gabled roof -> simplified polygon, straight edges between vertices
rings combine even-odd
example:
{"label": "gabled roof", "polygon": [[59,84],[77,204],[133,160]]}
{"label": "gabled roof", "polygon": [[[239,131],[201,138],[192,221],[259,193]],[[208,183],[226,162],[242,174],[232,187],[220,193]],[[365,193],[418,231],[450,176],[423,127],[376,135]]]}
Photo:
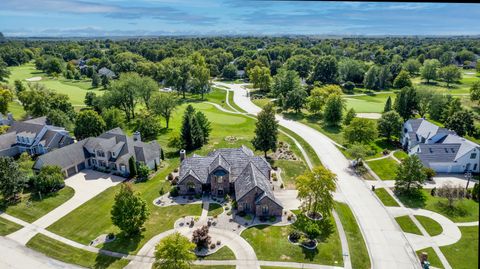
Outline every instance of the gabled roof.
{"label": "gabled roof", "polygon": [[230,171],[230,165],[221,154],[218,154],[216,158],[210,163],[209,168],[209,173],[210,173],[219,167],[228,172]]}
{"label": "gabled roof", "polygon": [[268,179],[252,162],[250,162],[235,182],[235,197],[237,201],[255,189],[258,188],[260,195],[257,196],[255,200],[257,204],[261,202],[265,197],[269,199],[281,206],[281,204],[275,198]]}

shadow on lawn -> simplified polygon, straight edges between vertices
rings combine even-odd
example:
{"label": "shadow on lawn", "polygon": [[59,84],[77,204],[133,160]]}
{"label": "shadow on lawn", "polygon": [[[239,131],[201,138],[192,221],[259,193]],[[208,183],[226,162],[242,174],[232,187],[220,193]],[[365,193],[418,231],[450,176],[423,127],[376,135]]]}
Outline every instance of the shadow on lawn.
{"label": "shadow on lawn", "polygon": [[98,254],[96,257],[95,262],[95,266],[94,264],[93,268],[98,269],[109,268],[111,264],[112,264],[118,260],[121,258],[119,258],[113,257],[102,254]]}
{"label": "shadow on lawn", "polygon": [[424,193],[420,190],[415,190],[417,191],[405,192],[397,192],[395,193],[396,195],[399,199],[406,207],[413,208],[423,208],[425,207],[427,198]]}
{"label": "shadow on lawn", "polygon": [[106,243],[102,246],[101,250],[110,251],[126,254],[126,255],[133,251],[137,249],[140,242],[143,238],[144,237],[143,233],[141,234],[134,235],[130,236],[128,236],[123,232],[119,232],[121,233],[115,234],[116,238],[113,242]]}

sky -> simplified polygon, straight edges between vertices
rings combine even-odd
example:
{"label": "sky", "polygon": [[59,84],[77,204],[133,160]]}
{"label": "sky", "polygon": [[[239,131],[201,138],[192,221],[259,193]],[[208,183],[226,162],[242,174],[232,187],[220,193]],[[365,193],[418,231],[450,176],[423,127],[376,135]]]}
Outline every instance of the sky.
{"label": "sky", "polygon": [[417,3],[341,2],[313,1],[270,1],[236,0],[107,0],[0,0],[0,31],[6,36],[94,37],[107,36],[211,35],[476,35],[480,34],[480,4]]}

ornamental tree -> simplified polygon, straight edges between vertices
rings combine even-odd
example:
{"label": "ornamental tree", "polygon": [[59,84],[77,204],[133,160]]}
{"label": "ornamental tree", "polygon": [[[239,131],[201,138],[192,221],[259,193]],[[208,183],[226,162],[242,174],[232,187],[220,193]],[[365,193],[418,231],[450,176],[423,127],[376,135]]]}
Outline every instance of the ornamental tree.
{"label": "ornamental tree", "polygon": [[123,183],[120,190],[115,197],[115,201],[111,211],[111,215],[112,223],[116,226],[120,228],[124,234],[128,236],[132,236],[136,235],[140,233],[143,226],[149,215],[149,211],[145,200],[141,198],[139,194],[134,193],[131,183]]}

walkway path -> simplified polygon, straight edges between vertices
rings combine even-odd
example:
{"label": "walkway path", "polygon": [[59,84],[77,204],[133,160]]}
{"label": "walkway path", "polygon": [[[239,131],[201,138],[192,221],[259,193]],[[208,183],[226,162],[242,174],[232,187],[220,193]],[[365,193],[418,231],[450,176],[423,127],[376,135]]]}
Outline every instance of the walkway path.
{"label": "walkway path", "polygon": [[[349,162],[341,152],[336,147],[329,138],[315,130],[303,124],[277,116],[280,125],[285,127],[293,131],[302,137],[306,142],[310,144],[321,160],[324,166],[328,168],[338,176],[338,190],[343,193],[346,200],[353,212],[356,218],[365,239],[367,247],[372,257],[372,267],[377,268],[418,268],[419,261],[415,253],[400,228],[389,214],[387,210],[371,192],[368,185],[360,178],[353,173],[349,168]],[[228,87],[234,91],[234,102],[243,109],[248,112],[255,115],[260,111],[260,108],[253,104],[247,95],[247,90],[238,84],[233,84],[217,83]]]}
{"label": "walkway path", "polygon": [[124,180],[124,178],[119,177],[98,172],[91,170],[85,170],[65,180],[65,185],[72,187],[75,191],[74,196],[66,202],[64,203],[29,225],[7,236],[23,245],[24,245],[36,234],[38,233],[38,228],[42,229],[46,228],[81,205],[108,188],[116,185]]}

